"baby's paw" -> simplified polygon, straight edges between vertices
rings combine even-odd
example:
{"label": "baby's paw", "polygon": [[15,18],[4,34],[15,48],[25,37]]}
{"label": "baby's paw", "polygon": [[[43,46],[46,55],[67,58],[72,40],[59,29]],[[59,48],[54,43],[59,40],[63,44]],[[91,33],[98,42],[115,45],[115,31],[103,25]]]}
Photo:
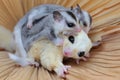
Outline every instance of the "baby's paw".
{"label": "baby's paw", "polygon": [[58,76],[61,76],[59,77],[65,78],[66,77],[65,74],[68,73],[68,69],[72,67],[68,65],[64,65],[64,66],[59,67],[56,72]]}
{"label": "baby's paw", "polygon": [[56,46],[63,46],[64,40],[60,38],[58,38],[53,41]]}

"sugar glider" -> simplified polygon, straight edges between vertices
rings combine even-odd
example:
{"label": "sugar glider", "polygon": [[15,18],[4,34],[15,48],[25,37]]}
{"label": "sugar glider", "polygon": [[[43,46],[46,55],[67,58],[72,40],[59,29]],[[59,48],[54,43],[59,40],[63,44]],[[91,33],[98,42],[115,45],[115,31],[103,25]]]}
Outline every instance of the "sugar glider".
{"label": "sugar glider", "polygon": [[67,73],[69,68],[71,67],[69,65],[65,65],[62,63],[63,59],[63,57],[73,58],[77,60],[85,58],[85,56],[88,56],[89,54],[89,52],[92,47],[92,43],[91,41],[85,32],[83,30],[76,36],[74,36],[72,35],[68,37],[65,37],[65,39],[63,47],[58,47],[56,46],[48,40],[47,39],[43,39],[35,42],[28,53],[29,57],[32,58],[33,58],[40,63],[41,63],[42,66],[50,71],[52,71],[52,70],[56,72],[57,74],[58,75],[62,77],[65,77],[65,73]]}
{"label": "sugar glider", "polygon": [[2,48],[6,50],[11,52],[15,51],[15,45],[14,44],[12,32],[7,29],[4,27],[0,25],[0,48]]}
{"label": "sugar glider", "polygon": [[[80,7],[77,3],[77,6],[75,8],[71,7],[72,8],[66,8],[62,6],[53,4],[44,4],[33,8],[29,11],[27,25],[28,28],[30,28],[35,24],[33,24],[35,20],[41,18],[41,17],[49,14],[49,13],[53,13],[52,12],[57,10],[58,11],[66,11],[66,12],[70,10],[71,11],[75,14],[76,17],[78,17],[78,24],[79,22],[81,29],[82,27],[84,31],[88,33],[88,31],[89,31],[91,27],[92,19],[90,15],[87,11],[83,10],[82,11]],[[74,16],[70,13],[68,14],[74,18]]]}

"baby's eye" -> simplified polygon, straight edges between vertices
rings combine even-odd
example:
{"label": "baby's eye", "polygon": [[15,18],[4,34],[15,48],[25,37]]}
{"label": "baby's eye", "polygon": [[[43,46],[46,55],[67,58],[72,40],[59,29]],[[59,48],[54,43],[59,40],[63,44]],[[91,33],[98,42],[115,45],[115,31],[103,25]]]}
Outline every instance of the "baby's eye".
{"label": "baby's eye", "polygon": [[83,24],[86,28],[87,27],[87,23],[84,21],[83,20]]}
{"label": "baby's eye", "polygon": [[73,23],[67,23],[68,27],[70,27],[71,28],[75,26],[75,24]]}
{"label": "baby's eye", "polygon": [[74,36],[69,36],[69,41],[72,43],[74,43]]}

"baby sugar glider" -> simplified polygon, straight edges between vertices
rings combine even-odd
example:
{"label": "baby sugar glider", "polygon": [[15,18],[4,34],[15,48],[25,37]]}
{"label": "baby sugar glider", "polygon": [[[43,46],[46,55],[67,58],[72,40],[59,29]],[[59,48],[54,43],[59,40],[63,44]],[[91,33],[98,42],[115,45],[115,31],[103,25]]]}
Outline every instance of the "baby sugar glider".
{"label": "baby sugar glider", "polygon": [[[52,12],[57,10],[58,11],[64,11],[71,17],[76,20],[77,23],[79,23],[81,28],[83,28],[84,31],[88,33],[88,31],[89,31],[91,27],[92,19],[90,15],[87,11],[83,10],[82,11],[80,7],[77,3],[77,6],[75,8],[71,7],[72,8],[66,8],[62,6],[53,4],[45,4],[35,7],[29,11],[27,25],[28,28],[30,28],[34,25],[34,21],[41,18],[42,17],[49,14],[49,13],[53,13]],[[71,23],[73,22],[69,23],[66,24],[70,25],[75,25],[75,23]],[[74,15],[78,18],[79,19],[75,19]],[[74,12],[72,13],[68,12],[70,11]]]}
{"label": "baby sugar glider", "polygon": [[34,42],[34,43],[31,48],[29,52],[28,51],[28,56],[31,58],[33,58],[40,63],[41,63],[41,65],[45,68],[50,71],[54,71],[56,72],[58,76],[63,77],[65,77],[65,73],[67,73],[69,68],[72,66],[66,65],[65,65],[62,63],[63,59],[63,57],[73,58],[77,60],[78,61],[80,59],[84,59],[82,58],[89,55],[89,52],[92,47],[92,44],[90,39],[88,37],[86,33],[82,30],[77,36],[72,36],[72,35],[68,37],[65,37],[64,43],[63,47],[58,47],[56,46],[48,40],[46,39],[42,39],[38,41]]}

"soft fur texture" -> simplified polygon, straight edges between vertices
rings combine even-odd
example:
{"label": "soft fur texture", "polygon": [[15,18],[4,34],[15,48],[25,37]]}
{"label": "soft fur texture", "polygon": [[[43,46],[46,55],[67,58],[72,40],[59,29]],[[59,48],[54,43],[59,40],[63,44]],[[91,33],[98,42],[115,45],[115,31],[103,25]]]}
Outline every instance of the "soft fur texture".
{"label": "soft fur texture", "polygon": [[[64,72],[67,72],[67,69],[71,66],[67,66],[62,63],[63,57],[63,56],[70,57],[76,59],[81,59],[82,57],[79,57],[78,54],[82,49],[83,52],[83,50],[85,51],[85,55],[83,57],[87,55],[88,55],[90,50],[92,46],[92,44],[86,33],[83,31],[82,31],[76,36],[74,36],[75,41],[73,42],[75,43],[71,43],[67,37],[65,37],[64,46],[62,47],[58,47],[51,43],[49,40],[45,39],[40,40],[34,43],[29,52],[28,53],[29,56],[27,57],[33,58],[40,63],[41,63],[42,66],[50,71],[54,70],[58,75],[64,77],[64,75],[65,77]],[[65,51],[67,50],[65,49],[69,50],[67,49],[68,47],[71,52],[72,53],[68,55],[70,56],[65,55],[64,52]]]}
{"label": "soft fur texture", "polygon": [[13,37],[12,32],[9,31],[9,30],[2,26],[0,26],[0,48],[3,48],[11,52],[12,52],[16,49],[15,48],[13,41]]}

